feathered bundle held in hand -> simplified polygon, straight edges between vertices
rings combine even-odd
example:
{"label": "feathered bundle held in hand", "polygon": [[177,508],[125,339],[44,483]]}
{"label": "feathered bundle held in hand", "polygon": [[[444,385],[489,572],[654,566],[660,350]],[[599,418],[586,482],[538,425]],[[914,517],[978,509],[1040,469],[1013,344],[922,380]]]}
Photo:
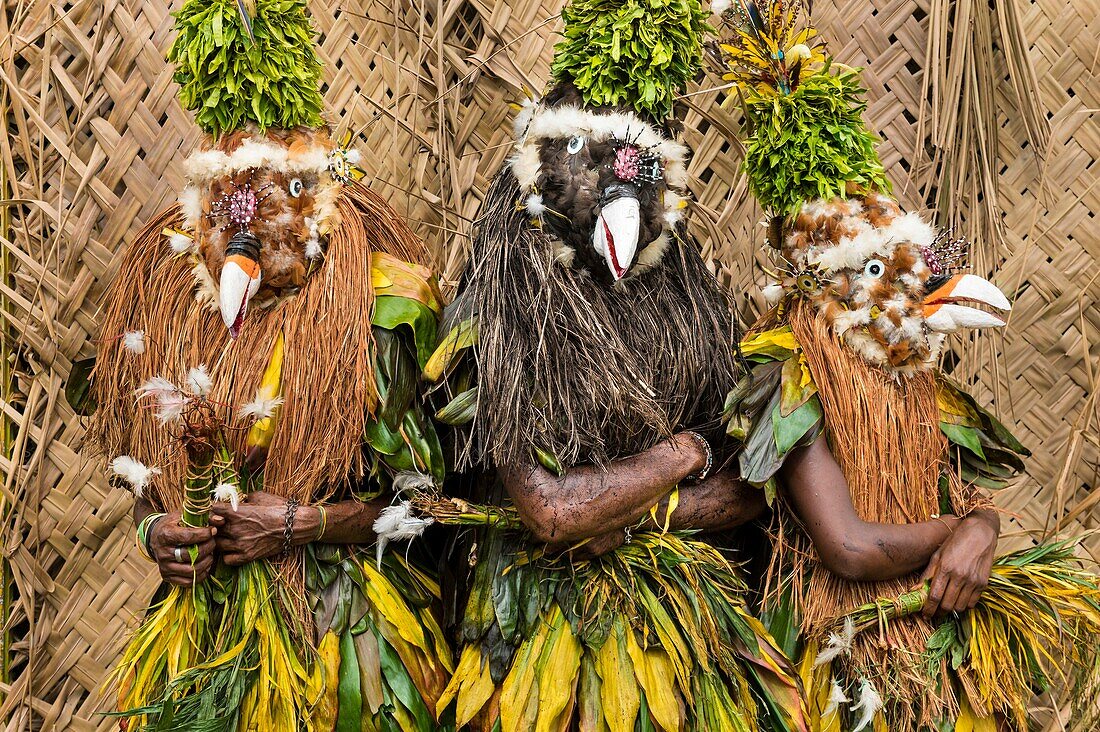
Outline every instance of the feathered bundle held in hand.
{"label": "feathered bundle held in hand", "polygon": [[553,453],[563,465],[603,461],[645,450],[676,429],[717,418],[717,406],[735,380],[737,331],[730,301],[678,226],[666,255],[644,274],[610,287],[598,285],[589,271],[556,263],[554,241],[530,222],[525,210],[516,206],[521,192],[512,171],[505,167],[487,192],[484,215],[476,234],[470,267],[457,304],[457,318],[476,317],[479,323],[478,374],[480,393],[475,431],[475,457],[500,465],[530,462],[532,447]]}

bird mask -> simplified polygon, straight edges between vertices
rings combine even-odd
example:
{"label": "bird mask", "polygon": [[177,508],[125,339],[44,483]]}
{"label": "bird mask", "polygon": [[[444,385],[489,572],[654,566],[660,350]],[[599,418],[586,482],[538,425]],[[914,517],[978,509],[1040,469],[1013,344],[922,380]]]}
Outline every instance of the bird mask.
{"label": "bird mask", "polygon": [[195,273],[200,289],[199,296],[218,309],[232,337],[237,338],[251,306],[266,307],[299,290],[324,248],[327,235],[338,223],[336,199],[358,153],[336,148],[326,128],[270,129],[262,135],[254,127],[229,133],[192,154],[186,161],[187,184],[179,198],[189,236],[173,236],[173,248],[180,253],[190,251],[198,255]]}
{"label": "bird mask", "polygon": [[510,163],[524,197],[523,202],[533,221],[556,241],[558,263],[587,268],[600,282],[613,283],[651,267],[659,261],[667,248],[672,229],[681,219],[685,201],[687,149],[661,129],[628,110],[582,106],[579,97],[569,84],[554,90],[543,103],[527,102],[516,122],[517,146]]}
{"label": "bird mask", "polygon": [[915,213],[903,213],[895,201],[875,192],[862,197],[809,202],[801,207],[781,246],[786,268],[781,284],[785,294],[807,297],[822,313],[836,334],[867,361],[902,375],[929,369],[938,359],[945,335],[960,329],[1004,326],[1002,318],[974,305],[1005,311],[1011,307],[1003,293],[990,282],[971,274],[958,273],[959,265],[965,253],[963,241],[944,234],[939,235]]}

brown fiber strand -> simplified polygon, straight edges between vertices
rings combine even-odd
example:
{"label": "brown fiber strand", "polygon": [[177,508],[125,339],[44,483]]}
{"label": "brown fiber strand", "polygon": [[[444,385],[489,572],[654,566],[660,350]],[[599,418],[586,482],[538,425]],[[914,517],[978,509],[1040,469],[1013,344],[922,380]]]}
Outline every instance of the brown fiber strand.
{"label": "brown fiber strand", "polygon": [[[348,184],[338,202],[340,222],[330,236],[323,263],[299,293],[266,310],[252,312],[238,340],[232,342],[217,313],[197,301],[190,257],[172,257],[161,232],[167,226],[179,226],[179,209],[171,207],[144,227],[128,250],[117,278],[107,296],[92,392],[99,406],[89,429],[90,441],[109,458],[124,453],[164,471],[151,490],[153,501],[167,508],[179,507],[185,463],[172,429],[159,425],[150,409],[135,403],[134,390],[147,379],[160,375],[180,384],[189,368],[205,363],[215,384],[211,397],[230,426],[230,446],[239,459],[248,427],[236,414],[241,405],[253,400],[279,331],[284,333],[283,391],[285,400],[264,469],[264,490],[306,502],[323,499],[366,473],[361,441],[364,427],[378,400],[373,374],[370,319],[373,301],[369,253],[377,250],[417,264],[429,264],[425,248],[384,200],[359,184]],[[140,356],[125,351],[120,335],[135,328],[146,332],[147,351]]]}
{"label": "brown fiber strand", "polygon": [[[856,512],[866,521],[908,523],[926,520],[939,512],[938,483],[947,445],[939,430],[935,378],[931,371],[898,380],[883,370],[870,366],[841,342],[818,311],[809,303],[795,302],[788,317],[794,334],[802,348],[821,398],[831,450],[847,480]],[[950,689],[929,688],[922,654],[934,627],[923,617],[915,616],[891,623],[883,633],[867,632],[856,639],[850,659],[844,660],[865,673],[885,674],[877,685],[892,707],[889,719],[911,721],[914,729],[940,718],[944,712],[955,714],[958,703]],[[803,575],[794,582],[805,589],[801,604],[803,629],[817,637],[839,615],[880,597],[895,597],[919,583],[919,573],[883,582],[849,582],[823,568],[802,532],[797,532],[794,542],[798,547]]]}

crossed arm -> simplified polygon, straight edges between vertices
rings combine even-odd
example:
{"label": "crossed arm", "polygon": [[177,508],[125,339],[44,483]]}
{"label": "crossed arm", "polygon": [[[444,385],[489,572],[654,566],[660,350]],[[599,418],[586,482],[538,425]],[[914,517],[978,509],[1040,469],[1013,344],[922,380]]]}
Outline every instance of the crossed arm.
{"label": "crossed arm", "polygon": [[962,519],[949,515],[913,524],[894,524],[863,521],[856,513],[846,481],[823,436],[811,445],[797,451],[789,457],[780,473],[786,492],[826,568],[849,581],[870,581],[896,578],[924,569],[922,579],[931,579],[929,598],[924,610],[928,616],[938,611],[961,611],[974,606],[987,584],[999,533],[999,518],[995,511],[983,509],[974,511]]}
{"label": "crossed arm", "polygon": [[[596,554],[613,548],[623,541],[625,527],[635,526],[647,516],[654,505],[658,505],[658,515],[664,516],[669,493],[687,477],[699,471],[707,461],[705,453],[690,435],[682,432],[637,455],[613,461],[605,468],[593,465],[575,466],[559,477],[537,465],[509,466],[502,471],[505,486],[524,523],[538,541],[553,545],[570,545],[589,538]],[[721,471],[692,485],[681,485],[678,505],[670,518],[670,528],[712,531],[733,527],[752,520],[763,512],[765,505],[761,491],[746,486],[733,472]]]}

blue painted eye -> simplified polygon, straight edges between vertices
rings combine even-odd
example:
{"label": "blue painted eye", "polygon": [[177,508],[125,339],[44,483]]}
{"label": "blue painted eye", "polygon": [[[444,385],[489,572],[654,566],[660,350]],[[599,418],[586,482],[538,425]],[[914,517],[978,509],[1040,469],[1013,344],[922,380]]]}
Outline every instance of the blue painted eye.
{"label": "blue painted eye", "polygon": [[290,182],[288,188],[290,195],[295,198],[299,197],[303,189],[303,184],[300,178],[293,178]]}
{"label": "blue painted eye", "polygon": [[571,154],[576,154],[582,149],[586,141],[586,139],[582,136],[573,136],[569,141],[567,145],[567,151]]}
{"label": "blue painted eye", "polygon": [[864,275],[876,278],[881,277],[885,272],[885,265],[880,260],[872,259],[866,263],[864,270]]}

